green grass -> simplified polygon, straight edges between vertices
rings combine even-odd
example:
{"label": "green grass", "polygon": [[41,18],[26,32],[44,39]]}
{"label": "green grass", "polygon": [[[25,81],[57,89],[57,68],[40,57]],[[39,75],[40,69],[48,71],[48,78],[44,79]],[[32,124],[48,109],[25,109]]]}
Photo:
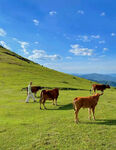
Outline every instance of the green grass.
{"label": "green grass", "polygon": [[[4,51],[11,52],[4,49],[0,48],[0,150],[65,150],[116,150],[116,91],[113,87],[109,90],[106,90],[103,96],[101,96],[98,104],[96,108],[96,121],[89,121],[88,116],[88,109],[80,109],[79,115],[80,123],[75,125],[74,118],[74,112],[72,106],[72,100],[77,96],[86,96],[90,95],[88,90],[90,89],[92,82],[87,80],[76,77],[62,73],[43,67],[32,62],[28,63],[25,61],[17,58],[17,57],[6,54]],[[33,103],[31,99],[29,104],[25,103],[26,95],[26,91],[21,91],[21,88],[26,87],[30,81],[33,81],[33,84],[36,85],[54,87],[62,87],[82,89],[84,90],[60,90],[60,95],[58,99],[58,106],[53,106],[51,101],[47,101],[46,104],[47,110],[39,110],[39,103]],[[39,97],[40,92],[38,92]],[[36,100],[39,101],[39,99]]]}

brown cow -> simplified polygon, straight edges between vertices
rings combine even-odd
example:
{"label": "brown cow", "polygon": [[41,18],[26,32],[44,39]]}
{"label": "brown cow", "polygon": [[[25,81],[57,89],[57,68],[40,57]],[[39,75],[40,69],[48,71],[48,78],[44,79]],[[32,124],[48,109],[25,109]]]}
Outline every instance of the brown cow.
{"label": "brown cow", "polygon": [[59,95],[59,89],[57,88],[50,90],[43,90],[41,91],[40,100],[40,110],[41,108],[41,104],[43,104],[44,108],[45,109],[46,109],[45,105],[45,101],[48,100],[53,100],[53,106],[54,104],[54,99],[55,101],[56,106],[57,104],[57,99]]}
{"label": "brown cow", "polygon": [[79,120],[78,119],[78,113],[81,107],[82,108],[89,108],[89,119],[91,119],[91,109],[93,113],[93,117],[95,121],[95,114],[94,116],[95,110],[95,108],[99,99],[99,96],[103,95],[103,93],[99,94],[99,93],[96,94],[92,96],[84,97],[76,97],[73,102],[73,104],[75,112],[75,120],[77,124]]}
{"label": "brown cow", "polygon": [[[36,95],[39,90],[44,88],[45,87],[37,86],[32,86],[31,88],[32,94],[33,92],[36,98]],[[26,90],[28,95],[28,87],[24,88],[21,90]]]}
{"label": "brown cow", "polygon": [[102,94],[106,88],[110,88],[110,86],[109,85],[99,84],[94,84],[93,83],[92,88],[90,91],[91,94],[91,91],[94,91],[95,94],[97,89],[98,90],[102,91]]}

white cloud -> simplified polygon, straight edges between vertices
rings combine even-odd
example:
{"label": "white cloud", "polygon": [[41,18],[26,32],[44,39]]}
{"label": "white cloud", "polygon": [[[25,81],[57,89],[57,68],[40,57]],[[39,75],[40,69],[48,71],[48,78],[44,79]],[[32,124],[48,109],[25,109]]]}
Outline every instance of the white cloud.
{"label": "white cloud", "polygon": [[92,38],[99,39],[100,37],[100,35],[91,35]]}
{"label": "white cloud", "polygon": [[88,36],[86,35],[79,35],[77,39],[75,40],[80,40],[84,42],[90,42],[90,40]]}
{"label": "white cloud", "polygon": [[42,60],[58,60],[62,58],[60,56],[55,54],[53,55],[49,55],[43,50],[33,50],[32,53],[34,53],[27,58],[33,60],[39,59]]}
{"label": "white cloud", "polygon": [[7,49],[12,49],[8,46],[7,45],[4,41],[0,41],[0,43],[3,47]]}
{"label": "white cloud", "polygon": [[106,15],[105,12],[103,12],[99,15],[101,16],[105,16]]}
{"label": "white cloud", "polygon": [[105,40],[101,40],[103,41],[99,41],[99,44],[104,44],[105,42]]}
{"label": "white cloud", "polygon": [[13,40],[17,41],[20,45],[23,50],[24,54],[28,55],[29,53],[26,48],[28,45],[29,47],[29,43],[24,41],[21,41],[16,38],[13,38]]}
{"label": "white cloud", "polygon": [[39,42],[37,41],[33,42],[36,44],[39,44]]}
{"label": "white cloud", "polygon": [[58,13],[55,11],[51,11],[50,10],[49,15],[53,16],[54,15]]}
{"label": "white cloud", "polygon": [[84,11],[82,10],[78,10],[77,13],[83,15],[84,13]]}
{"label": "white cloud", "polygon": [[0,36],[5,36],[7,34],[4,29],[0,28]]}
{"label": "white cloud", "polygon": [[104,53],[106,51],[108,51],[108,48],[103,48]]}
{"label": "white cloud", "polygon": [[111,36],[116,36],[116,33],[111,33]]}
{"label": "white cloud", "polygon": [[33,19],[34,24],[37,26],[39,25],[39,21],[37,19]]}
{"label": "white cloud", "polygon": [[23,50],[23,51],[25,54],[29,54],[29,53],[26,49],[26,47],[30,44],[28,42],[20,41],[18,41],[18,42]]}
{"label": "white cloud", "polygon": [[94,39],[99,39],[100,37],[100,35],[88,35],[90,36],[86,35],[78,35],[76,40],[79,40],[85,42],[89,42]]}
{"label": "white cloud", "polygon": [[71,45],[71,48],[73,48],[68,51],[74,54],[74,55],[79,56],[79,55],[82,56],[91,56],[93,52],[93,49],[85,48],[80,47],[78,44],[74,44],[76,45]]}

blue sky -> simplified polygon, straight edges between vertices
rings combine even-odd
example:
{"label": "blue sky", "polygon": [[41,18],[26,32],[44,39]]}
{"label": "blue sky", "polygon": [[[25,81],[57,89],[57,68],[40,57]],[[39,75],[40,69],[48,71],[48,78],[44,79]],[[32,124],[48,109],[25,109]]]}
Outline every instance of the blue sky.
{"label": "blue sky", "polygon": [[8,48],[24,57],[25,57],[47,67],[60,71],[68,73],[94,73],[92,72],[101,73],[116,73],[116,8],[115,10],[116,3],[114,0],[75,0],[14,0],[0,0],[0,44],[7,48]]}

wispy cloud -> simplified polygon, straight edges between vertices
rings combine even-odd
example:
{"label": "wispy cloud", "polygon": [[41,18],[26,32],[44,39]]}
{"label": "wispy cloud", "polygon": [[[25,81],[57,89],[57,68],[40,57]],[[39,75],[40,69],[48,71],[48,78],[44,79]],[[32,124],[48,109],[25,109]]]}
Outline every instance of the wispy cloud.
{"label": "wispy cloud", "polygon": [[116,33],[111,33],[112,38],[114,36],[116,36]]}
{"label": "wispy cloud", "polygon": [[35,41],[34,44],[39,44],[39,42],[37,41]]}
{"label": "wispy cloud", "polygon": [[100,39],[100,35],[78,35],[76,40],[79,40],[85,42],[90,42],[92,40],[96,39]]}
{"label": "wispy cloud", "polygon": [[32,52],[33,54],[28,57],[28,59],[35,60],[39,59],[42,60],[59,60],[62,58],[60,56],[55,54],[53,55],[49,55],[45,52],[47,51],[41,50],[33,50]]}
{"label": "wispy cloud", "polygon": [[5,30],[1,28],[0,29],[0,36],[5,36],[7,34]]}
{"label": "wispy cloud", "polygon": [[35,19],[33,19],[33,23],[37,26],[39,25],[39,20]]}
{"label": "wispy cloud", "polygon": [[79,35],[76,40],[79,40],[85,42],[90,42],[90,40],[88,36],[86,35]]}
{"label": "wispy cloud", "polygon": [[29,53],[26,48],[28,45],[29,47],[29,43],[27,42],[22,41],[18,41],[18,42],[23,50],[23,51],[25,54],[29,54]]}
{"label": "wispy cloud", "polygon": [[106,43],[105,40],[101,40],[100,42],[99,40],[99,44],[103,44]]}
{"label": "wispy cloud", "polygon": [[99,15],[101,16],[105,16],[106,14],[107,13],[103,12]]}
{"label": "wispy cloud", "polygon": [[100,38],[100,35],[91,35],[91,38],[98,39]]}
{"label": "wispy cloud", "polygon": [[99,61],[103,59],[106,55],[97,55],[95,56],[89,57],[88,60],[93,61]]}
{"label": "wispy cloud", "polygon": [[49,14],[51,16],[53,16],[54,15],[58,13],[55,11],[50,11]]}
{"label": "wispy cloud", "polygon": [[8,46],[7,45],[4,41],[0,41],[0,43],[3,47],[7,49],[12,49]]}
{"label": "wispy cloud", "polygon": [[93,49],[85,48],[79,46],[81,45],[76,44],[75,45],[71,45],[71,49],[68,51],[70,52],[77,56],[80,56],[78,55],[83,56],[91,56],[93,53]]}
{"label": "wispy cloud", "polygon": [[77,13],[83,15],[84,15],[84,11],[82,10],[78,10]]}
{"label": "wispy cloud", "polygon": [[108,48],[103,48],[103,52],[108,51]]}
{"label": "wispy cloud", "polygon": [[13,38],[13,40],[17,41],[20,45],[24,53],[24,54],[28,55],[29,53],[26,48],[27,48],[28,45],[29,47],[29,43],[24,41],[21,41],[16,38]]}

